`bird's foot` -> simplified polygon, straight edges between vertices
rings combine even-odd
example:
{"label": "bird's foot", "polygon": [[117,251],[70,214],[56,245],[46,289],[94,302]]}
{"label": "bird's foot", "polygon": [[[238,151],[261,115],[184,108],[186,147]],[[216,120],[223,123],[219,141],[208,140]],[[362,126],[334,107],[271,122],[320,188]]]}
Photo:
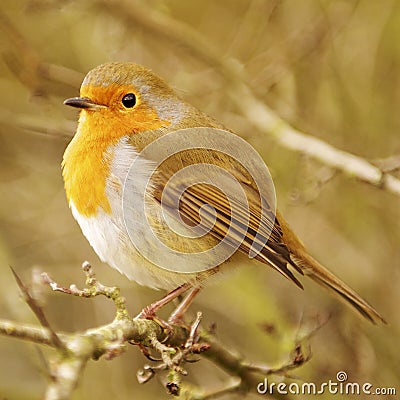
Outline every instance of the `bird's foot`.
{"label": "bird's foot", "polygon": [[[140,383],[145,383],[155,376],[157,372],[168,370],[168,380],[166,387],[170,394],[175,394],[179,393],[181,376],[187,376],[187,371],[182,367],[185,362],[193,363],[200,360],[197,358],[193,358],[193,355],[198,354],[209,349],[209,344],[199,342],[198,328],[201,320],[202,314],[199,312],[194,322],[188,327],[189,333],[185,342],[179,346],[173,347],[161,342],[154,336],[151,339],[151,347],[160,354],[161,358],[159,363],[153,366],[146,365],[143,369],[138,372],[137,377]],[[147,349],[141,349],[145,356],[151,360],[156,360],[150,354]]]}

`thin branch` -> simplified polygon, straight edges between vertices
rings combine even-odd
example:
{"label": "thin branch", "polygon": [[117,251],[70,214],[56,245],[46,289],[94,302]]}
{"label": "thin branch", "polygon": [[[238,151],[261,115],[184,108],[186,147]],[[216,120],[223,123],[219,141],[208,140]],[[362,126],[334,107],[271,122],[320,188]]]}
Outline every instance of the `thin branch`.
{"label": "thin branch", "polygon": [[7,53],[3,53],[3,57],[11,72],[13,72],[19,80],[35,94],[43,94],[42,79],[64,84],[74,88],[79,87],[83,78],[82,74],[66,67],[48,63],[43,61],[40,55],[26,37],[22,34],[8,17],[4,13],[0,12],[0,29],[5,34],[12,45]]}
{"label": "thin branch", "polygon": [[53,344],[49,330],[32,325],[26,324],[20,324],[13,321],[0,319],[0,335],[3,335],[20,339],[28,341],[39,344],[45,344],[43,345],[53,346]]}
{"label": "thin branch", "polygon": [[286,363],[281,366],[274,368],[268,367],[270,366],[252,364],[248,364],[247,367],[250,371],[259,372],[265,376],[276,375],[280,375],[288,377],[290,371],[297,368],[302,365],[306,363],[310,360],[312,355],[311,351],[308,351],[305,355],[304,353],[301,344],[295,346],[291,359]]}
{"label": "thin branch", "polygon": [[9,111],[3,108],[0,108],[0,122],[5,125],[9,125],[11,124],[31,133],[38,135],[46,136],[68,141],[73,137],[74,125],[71,121],[62,120],[41,115],[24,114],[20,113],[16,116],[14,112]]}
{"label": "thin branch", "polygon": [[10,267],[11,271],[23,295],[25,301],[29,306],[39,321],[42,326],[49,332],[50,339],[53,345],[60,350],[65,351],[66,349],[64,344],[52,328],[45,315],[42,308],[40,307],[38,303],[31,295],[28,288],[22,281],[18,275],[12,267]]}
{"label": "thin branch", "polygon": [[400,155],[395,155],[387,158],[372,160],[372,163],[378,167],[384,172],[387,173],[395,172],[400,170]]}
{"label": "thin branch", "polygon": [[78,357],[61,358],[57,359],[52,363],[51,378],[44,396],[44,400],[67,400],[71,399],[72,395],[78,384],[83,371],[90,356],[90,354],[83,354]]}
{"label": "thin branch", "polygon": [[[299,358],[294,357],[287,363],[274,369],[266,366],[254,365],[245,360],[243,356],[228,348],[214,336],[203,331],[201,335],[202,339],[209,343],[210,349],[204,353],[204,357],[212,361],[226,372],[233,377],[238,377],[240,381],[229,389],[231,383],[227,386],[226,390],[249,392],[257,394],[256,389],[258,384],[263,381],[266,375],[274,375],[276,370],[278,375],[288,375],[289,371],[307,362],[311,358],[306,355],[303,359],[304,362],[297,362]],[[274,393],[270,395],[274,398],[290,400],[292,398],[288,395],[283,396],[278,393]],[[211,398],[216,398],[214,393]],[[297,366],[293,367],[296,363]]]}
{"label": "thin branch", "polygon": [[217,399],[223,396],[228,394],[232,394],[236,393],[240,391],[241,387],[240,381],[236,382],[232,383],[234,384],[227,384],[224,388],[207,393],[202,396],[200,396],[196,399],[201,400],[210,400]]}

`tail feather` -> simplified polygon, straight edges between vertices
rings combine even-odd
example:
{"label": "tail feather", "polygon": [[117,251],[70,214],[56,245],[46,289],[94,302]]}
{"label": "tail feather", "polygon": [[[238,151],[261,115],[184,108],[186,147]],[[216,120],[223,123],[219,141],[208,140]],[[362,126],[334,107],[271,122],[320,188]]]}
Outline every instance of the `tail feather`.
{"label": "tail feather", "polygon": [[347,285],[324,267],[317,261],[307,253],[305,251],[300,255],[293,257],[296,264],[302,269],[305,274],[320,285],[332,291],[339,296],[339,298],[350,304],[364,317],[369,320],[374,324],[381,323],[387,323],[383,317],[366,301]]}

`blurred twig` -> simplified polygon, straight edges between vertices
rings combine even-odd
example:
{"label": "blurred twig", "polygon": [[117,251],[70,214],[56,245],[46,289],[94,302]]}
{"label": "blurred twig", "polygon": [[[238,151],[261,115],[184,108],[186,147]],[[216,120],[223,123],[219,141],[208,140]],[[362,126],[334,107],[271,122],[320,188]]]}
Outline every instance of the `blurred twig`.
{"label": "blurred twig", "polygon": [[52,344],[50,333],[47,329],[38,327],[33,325],[23,324],[16,323],[15,321],[0,319],[0,334],[21,339],[35,343],[48,345],[51,346]]}
{"label": "blurred twig", "polygon": [[75,71],[65,67],[44,62],[39,54],[26,37],[22,34],[8,17],[0,11],[0,29],[7,37],[11,45],[8,51],[3,53],[3,57],[10,70],[33,94],[39,94],[43,95],[42,81],[43,79],[61,83],[75,88],[79,87],[83,77],[81,73]]}
{"label": "blurred twig", "polygon": [[110,12],[132,25],[138,25],[154,34],[161,40],[174,42],[185,48],[194,56],[216,69],[229,84],[229,95],[240,111],[261,133],[269,135],[281,145],[288,149],[306,154],[326,165],[344,173],[348,176],[400,196],[400,180],[361,157],[352,154],[341,150],[323,141],[296,129],[278,116],[260,99],[247,76],[244,69],[237,60],[222,58],[218,50],[200,34],[189,26],[167,15],[156,11],[150,7],[138,2],[133,6],[125,1],[107,0],[102,0],[98,2]]}
{"label": "blurred twig", "polygon": [[1,107],[0,110],[0,120],[5,126],[10,125],[12,128],[17,127],[35,134],[47,136],[69,141],[75,128],[75,124],[71,121],[64,120],[59,118],[53,118],[42,115],[18,113],[18,115]]}
{"label": "blurred twig", "polygon": [[378,167],[384,172],[387,173],[392,173],[400,170],[400,155],[395,155],[387,158],[372,160],[372,163]]}
{"label": "blurred twig", "polygon": [[14,269],[11,267],[12,273],[23,295],[24,300],[29,306],[36,316],[42,326],[49,332],[52,345],[61,351],[66,351],[65,346],[61,339],[58,337],[57,333],[53,330],[46,317],[42,308],[31,294],[27,286],[23,283],[21,279]]}

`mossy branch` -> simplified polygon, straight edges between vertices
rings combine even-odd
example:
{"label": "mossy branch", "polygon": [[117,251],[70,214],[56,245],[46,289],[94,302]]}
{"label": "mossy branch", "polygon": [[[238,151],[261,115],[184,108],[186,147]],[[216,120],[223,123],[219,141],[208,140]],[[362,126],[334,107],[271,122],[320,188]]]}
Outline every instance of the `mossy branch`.
{"label": "mossy branch", "polygon": [[[135,344],[151,360],[148,348],[161,354],[161,362],[153,366],[146,365],[138,374],[138,382],[145,383],[162,370],[168,372],[165,386],[169,394],[187,400],[198,400],[215,399],[227,394],[236,392],[257,394],[257,384],[270,374],[289,376],[290,371],[308,361],[310,352],[306,351],[303,355],[303,347],[300,342],[296,344],[296,348],[288,363],[276,368],[251,364],[237,352],[228,348],[209,332],[199,329],[201,314],[200,312],[191,326],[173,325],[168,331],[158,321],[131,317],[126,307],[125,301],[117,287],[108,287],[98,282],[90,264],[86,262],[82,266],[86,276],[86,287],[79,290],[75,284],[68,287],[60,286],[45,273],[41,274],[43,284],[48,285],[55,291],[71,295],[88,298],[103,295],[113,301],[116,307],[116,317],[111,323],[79,332],[70,333],[56,332],[50,325],[38,300],[33,297],[31,288],[25,285],[18,276],[14,273],[25,300],[39,320],[42,327],[0,319],[0,334],[51,347],[56,351],[52,357],[49,383],[44,396],[44,400],[65,400],[70,399],[89,360],[97,360],[102,357],[110,360],[122,354],[126,349],[127,344]],[[195,354],[201,354],[225,371],[230,377],[227,383],[218,390],[208,393],[202,388],[194,388],[182,383],[182,376],[188,374],[182,366],[187,362],[191,362]],[[280,398],[280,394],[272,394],[272,398]]]}

